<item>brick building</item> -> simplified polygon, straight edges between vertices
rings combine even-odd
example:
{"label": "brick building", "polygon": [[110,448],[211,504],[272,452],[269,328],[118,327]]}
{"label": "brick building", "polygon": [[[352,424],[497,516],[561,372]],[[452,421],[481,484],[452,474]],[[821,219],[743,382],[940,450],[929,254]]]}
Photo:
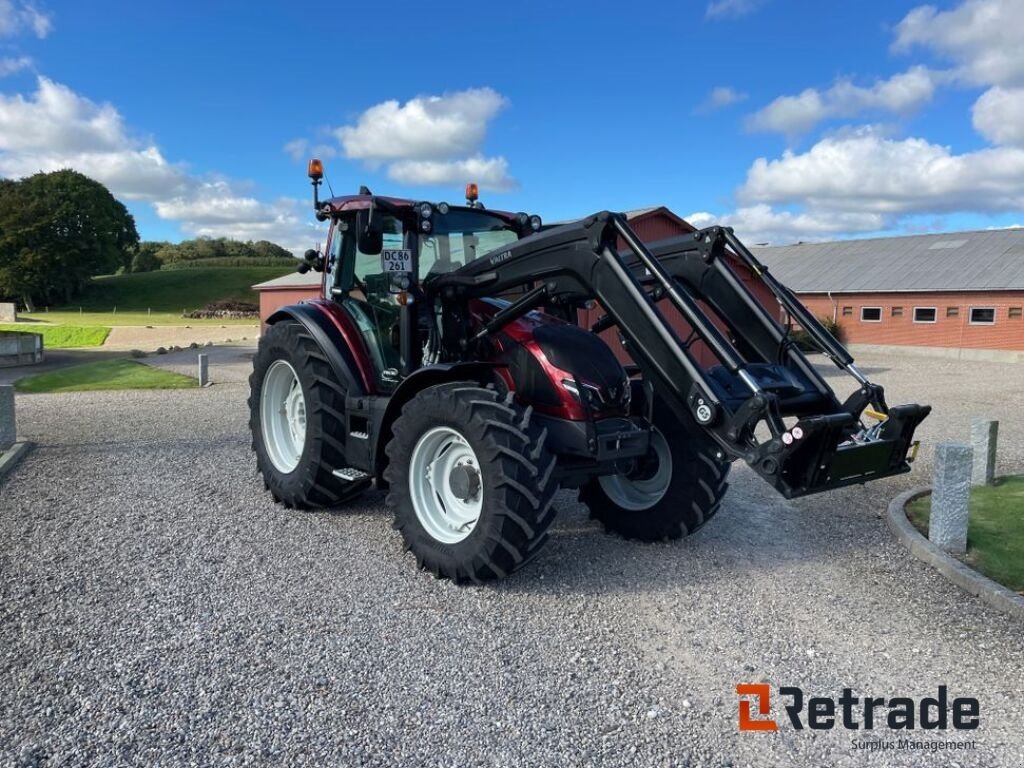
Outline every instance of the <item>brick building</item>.
{"label": "brick building", "polygon": [[[696,228],[664,206],[625,211],[624,213],[630,225],[644,243],[648,244],[680,237],[694,232]],[[744,283],[762,303],[774,312],[778,311],[778,305],[774,297],[752,273],[738,261],[729,257],[733,268]],[[667,301],[662,301],[658,305],[680,338],[686,340],[691,330],[678,311]],[[718,364],[717,360],[702,342],[698,340],[688,348],[700,364],[706,367]],[[602,333],[602,337],[621,360],[628,361],[628,356],[623,350],[616,330],[612,329]],[[580,323],[585,328],[604,313],[602,309],[596,308],[581,312]],[[722,331],[727,329],[720,323],[716,322]]]}
{"label": "brick building", "polygon": [[262,332],[267,318],[280,307],[296,303],[305,299],[312,299],[321,295],[323,274],[311,271],[304,274],[294,272],[281,277],[251,286],[259,294],[259,308]]}
{"label": "brick building", "polygon": [[1024,362],[1024,228],[800,244],[755,249],[757,255],[780,280],[787,284],[816,316],[833,318],[840,324],[845,342],[853,346],[894,347],[904,352],[915,352],[969,359],[992,359]]}

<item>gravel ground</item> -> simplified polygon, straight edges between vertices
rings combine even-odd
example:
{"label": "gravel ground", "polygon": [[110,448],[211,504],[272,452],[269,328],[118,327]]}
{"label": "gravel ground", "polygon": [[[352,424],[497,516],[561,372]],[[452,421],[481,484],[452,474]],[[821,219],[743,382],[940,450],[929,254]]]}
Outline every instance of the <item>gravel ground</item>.
{"label": "gravel ground", "polygon": [[[883,522],[885,502],[923,474],[787,504],[741,467],[720,516],[692,539],[671,545],[640,546],[602,533],[566,491],[550,545],[530,567],[503,583],[483,588],[457,588],[417,571],[402,551],[379,493],[342,510],[305,514],[274,506],[256,477],[246,435],[245,384],[227,383],[203,390],[18,397],[22,436],[42,445],[0,490],[0,765],[444,765],[677,765],[681,766],[884,765],[1014,766],[1024,765],[1019,703],[1024,692],[1023,627],[949,584],[896,543]],[[939,684],[982,701],[976,751],[934,755],[904,751],[870,755],[852,749],[848,731],[737,733],[735,684],[760,681],[801,687],[810,695],[838,695],[844,685],[873,696],[933,696]],[[1001,417],[1003,470],[1023,466],[1020,415],[1024,407],[1019,365],[865,358],[864,367],[890,388],[895,403],[917,397],[938,407],[922,436],[928,441],[960,436],[973,414]]]}

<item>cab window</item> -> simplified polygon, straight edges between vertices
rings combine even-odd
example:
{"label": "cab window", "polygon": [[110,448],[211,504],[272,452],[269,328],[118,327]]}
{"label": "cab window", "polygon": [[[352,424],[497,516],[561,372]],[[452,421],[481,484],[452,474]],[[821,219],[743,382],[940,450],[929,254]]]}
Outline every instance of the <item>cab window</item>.
{"label": "cab window", "polygon": [[518,240],[518,234],[502,219],[482,211],[452,211],[434,218],[434,229],[430,235],[421,235],[419,243],[419,278],[424,281],[438,275],[453,271],[490,252]]}

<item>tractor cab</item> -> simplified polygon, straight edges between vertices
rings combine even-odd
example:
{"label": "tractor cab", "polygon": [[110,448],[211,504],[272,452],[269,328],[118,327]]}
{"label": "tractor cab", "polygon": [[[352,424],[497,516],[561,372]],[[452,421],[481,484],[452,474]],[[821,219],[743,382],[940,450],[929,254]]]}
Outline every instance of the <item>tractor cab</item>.
{"label": "tractor cab", "polygon": [[400,381],[421,366],[432,319],[431,309],[420,304],[433,281],[542,228],[540,216],[488,210],[480,203],[477,184],[467,184],[465,205],[375,196],[364,186],[358,194],[319,200],[317,193],[323,169],[316,160],[310,162],[309,175],[313,183],[316,218],[332,222],[324,255],[311,250],[301,268],[324,272],[323,299],[339,304],[358,329],[370,359],[375,392],[390,393]]}

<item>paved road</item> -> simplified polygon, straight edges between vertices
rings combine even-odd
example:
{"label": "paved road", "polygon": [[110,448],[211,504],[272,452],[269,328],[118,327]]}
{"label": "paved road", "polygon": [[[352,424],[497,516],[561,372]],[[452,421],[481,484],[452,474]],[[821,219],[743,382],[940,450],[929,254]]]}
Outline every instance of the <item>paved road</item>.
{"label": "paved road", "polygon": [[197,378],[198,353],[207,354],[210,378],[214,385],[246,383],[252,369],[251,362],[257,346],[251,342],[237,342],[232,344],[223,344],[195,349],[187,348],[162,355],[150,355],[141,360],[147,364]]}
{"label": "paved road", "polygon": [[[498,586],[459,589],[417,571],[401,549],[379,494],[343,510],[304,514],[273,506],[256,478],[245,432],[245,385],[227,383],[205,390],[18,397],[23,436],[42,444],[0,492],[0,765],[694,765],[707,766],[912,765],[1021,766],[1024,760],[1019,704],[1024,694],[1024,627],[963,593],[905,552],[884,526],[883,503],[912,480],[900,479],[792,503],[780,501],[750,472],[739,469],[720,517],[690,541],[645,547],[603,534],[565,491],[551,544],[531,567]],[[872,756],[853,751],[846,731],[737,733],[735,684],[763,680],[832,696],[848,685],[860,696],[929,695],[939,684],[982,701],[976,751],[936,756],[901,751]],[[1005,456],[1020,461],[1022,397],[1019,366],[913,361],[905,372],[882,360],[866,361],[897,394],[924,393],[940,410],[925,436],[944,438],[960,431],[970,414],[958,395],[969,378],[987,413],[1004,419]]]}

